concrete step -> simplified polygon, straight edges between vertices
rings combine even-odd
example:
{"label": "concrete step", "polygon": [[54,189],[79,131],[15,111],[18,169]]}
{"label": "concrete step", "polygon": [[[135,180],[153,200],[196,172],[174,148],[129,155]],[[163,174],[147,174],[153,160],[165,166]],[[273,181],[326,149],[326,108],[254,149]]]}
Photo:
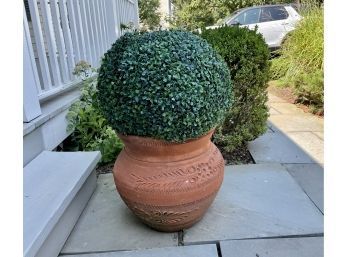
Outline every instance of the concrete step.
{"label": "concrete step", "polygon": [[24,186],[23,190],[24,196],[23,202],[24,208],[23,223],[24,221],[24,257],[36,257],[43,256],[45,257],[58,256],[61,249],[93,192],[96,184],[96,176],[94,169],[101,156],[99,152],[56,152],[44,151],[24,167],[24,172],[23,176]]}

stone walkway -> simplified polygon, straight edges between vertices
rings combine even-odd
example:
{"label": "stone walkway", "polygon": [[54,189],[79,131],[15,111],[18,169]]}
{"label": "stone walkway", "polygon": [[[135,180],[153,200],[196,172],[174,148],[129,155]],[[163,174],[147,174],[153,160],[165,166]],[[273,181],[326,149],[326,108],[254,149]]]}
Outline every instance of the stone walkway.
{"label": "stone walkway", "polygon": [[323,255],[323,120],[303,111],[275,96],[270,95],[269,104],[270,108],[269,131],[248,145],[256,164],[247,165],[226,166],[223,185],[215,201],[202,220],[190,229],[176,233],[159,233],[145,226],[134,217],[121,200],[116,190],[111,174],[99,175],[96,190],[60,254],[78,257],[142,257],[148,256],[161,257],[183,256],[194,257],[264,257],[268,256],[297,257],[319,257]]}
{"label": "stone walkway", "polygon": [[293,177],[309,197],[320,210],[323,214],[323,179],[324,175],[323,171],[324,157],[324,119],[308,113],[276,96],[269,94],[269,100],[268,105],[270,109],[270,116],[268,122],[269,130],[264,135],[249,143],[249,149],[256,163],[279,163],[283,165]]}

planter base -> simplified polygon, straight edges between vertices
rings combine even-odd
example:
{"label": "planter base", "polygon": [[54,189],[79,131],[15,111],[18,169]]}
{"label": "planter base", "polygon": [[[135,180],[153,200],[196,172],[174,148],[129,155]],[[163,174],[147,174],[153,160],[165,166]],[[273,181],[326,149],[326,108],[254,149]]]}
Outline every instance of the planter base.
{"label": "planter base", "polygon": [[[213,201],[222,183],[224,171],[224,161],[219,149],[210,141],[211,133],[197,139],[181,144],[170,143],[163,141],[145,138],[143,143],[139,137],[130,136],[134,139],[124,136],[120,136],[125,143],[125,148],[120,154],[115,164],[113,172],[116,186],[119,193],[126,205],[147,225],[159,231],[172,232],[188,228],[201,219]],[[183,147],[182,151],[178,150]]]}

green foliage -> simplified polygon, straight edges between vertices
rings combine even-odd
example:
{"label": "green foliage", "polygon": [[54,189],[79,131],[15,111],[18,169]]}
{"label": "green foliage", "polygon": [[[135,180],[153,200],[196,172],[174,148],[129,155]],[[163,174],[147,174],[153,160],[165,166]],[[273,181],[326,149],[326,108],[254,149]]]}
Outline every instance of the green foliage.
{"label": "green foliage", "polygon": [[297,101],[306,104],[310,105],[312,112],[317,113],[322,113],[324,106],[324,75],[322,70],[317,70],[310,73],[302,73],[297,75],[293,80],[293,85],[295,93],[298,97]]}
{"label": "green foliage", "polygon": [[323,30],[324,32],[323,13],[323,8],[314,8],[308,13],[284,43],[280,52],[281,56],[277,59],[273,59],[271,69],[272,79],[280,79],[281,84],[293,87],[298,97],[298,101],[304,103],[312,105],[318,110],[322,109],[324,102],[323,63],[324,41]]}
{"label": "green foliage", "polygon": [[148,29],[153,30],[159,27],[160,25],[160,21],[161,17],[159,12],[158,10],[160,5],[160,1],[158,0],[140,0],[138,1],[139,9],[139,14],[140,22]]}
{"label": "green foliage", "polygon": [[231,152],[246,142],[253,140],[265,132],[267,128],[266,123],[268,115],[268,109],[266,105],[267,97],[267,83],[269,76],[269,50],[261,35],[253,31],[246,28],[224,26],[220,28],[211,30],[203,30],[201,36],[209,42],[225,60],[229,67],[233,86],[234,102],[225,119],[222,124],[218,127],[214,136],[214,141],[219,145],[223,146],[226,151]]}
{"label": "green foliage", "polygon": [[237,10],[242,8],[251,6],[256,5],[267,4],[282,3],[286,3],[293,2],[290,0],[174,0],[173,3],[175,7],[174,17],[172,18],[171,23],[174,27],[181,27],[190,30],[201,28],[212,25],[225,18],[232,13]]}
{"label": "green foliage", "polygon": [[285,76],[287,72],[289,65],[288,59],[282,57],[278,57],[271,60],[270,78],[273,80],[277,80]]}
{"label": "green foliage", "polygon": [[301,0],[299,4],[299,8],[298,9],[299,13],[303,16],[307,16],[311,12],[316,9],[321,7],[324,1],[325,0]]}
{"label": "green foliage", "polygon": [[102,111],[112,127],[119,133],[129,135],[135,135],[149,137],[171,141],[183,141],[203,135],[213,128],[223,119],[225,112],[231,104],[231,83],[228,68],[223,60],[206,41],[191,33],[182,31],[157,31],[141,33],[127,33],[114,43],[112,47],[104,56],[98,78],[98,97]]}
{"label": "green foliage", "polygon": [[83,61],[78,62],[75,66],[74,70],[73,70],[72,74],[78,76],[83,80],[84,80],[91,76],[94,71],[95,73],[95,71],[88,62],[81,60]]}
{"label": "green foliage", "polygon": [[[71,137],[73,143],[79,151],[93,151],[97,150],[101,151],[102,156],[101,163],[107,163],[115,160],[116,157],[123,147],[122,143],[110,126],[108,126],[107,122],[100,112],[96,96],[96,78],[87,78],[84,82],[81,92],[81,99],[71,106],[67,115],[68,124],[67,131],[72,132]],[[85,72],[81,65],[77,65],[81,67],[75,68],[76,74],[84,76]],[[89,69],[86,65],[85,69]]]}
{"label": "green foliage", "polygon": [[133,22],[129,22],[128,24],[120,23],[120,27],[121,31],[126,32],[130,32],[135,30],[135,27]]}

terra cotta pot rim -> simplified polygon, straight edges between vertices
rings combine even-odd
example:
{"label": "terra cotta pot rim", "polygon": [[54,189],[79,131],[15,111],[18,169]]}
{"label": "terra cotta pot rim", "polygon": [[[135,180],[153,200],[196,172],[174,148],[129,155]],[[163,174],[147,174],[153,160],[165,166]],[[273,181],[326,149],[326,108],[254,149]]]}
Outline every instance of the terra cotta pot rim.
{"label": "terra cotta pot rim", "polygon": [[199,137],[182,142],[172,142],[158,139],[154,139],[150,137],[132,136],[119,135],[119,137],[123,142],[125,146],[124,149],[131,158],[148,162],[163,162],[180,160],[192,158],[201,154],[209,149],[209,145],[212,143],[210,139],[214,131],[214,128],[207,133]]}

